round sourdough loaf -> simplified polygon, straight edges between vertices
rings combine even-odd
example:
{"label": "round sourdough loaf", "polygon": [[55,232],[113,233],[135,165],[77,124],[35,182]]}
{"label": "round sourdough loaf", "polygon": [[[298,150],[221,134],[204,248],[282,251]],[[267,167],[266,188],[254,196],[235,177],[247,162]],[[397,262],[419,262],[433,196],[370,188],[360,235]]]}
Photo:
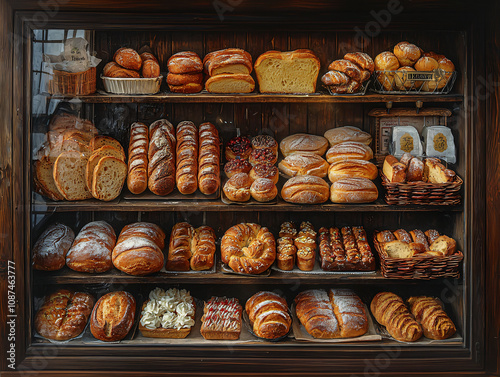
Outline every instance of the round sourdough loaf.
{"label": "round sourdough loaf", "polygon": [[309,152],[314,153],[320,156],[324,155],[328,147],[328,140],[322,136],[313,135],[302,133],[291,135],[283,139],[280,143],[280,149],[282,153],[285,157],[291,154],[301,152]]}

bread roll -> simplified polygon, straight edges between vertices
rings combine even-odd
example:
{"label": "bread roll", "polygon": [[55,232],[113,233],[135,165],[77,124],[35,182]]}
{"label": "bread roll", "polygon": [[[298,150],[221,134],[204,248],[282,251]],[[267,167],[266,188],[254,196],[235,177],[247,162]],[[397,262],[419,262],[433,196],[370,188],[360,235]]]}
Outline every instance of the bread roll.
{"label": "bread roll", "polygon": [[198,188],[197,174],[198,172],[198,131],[193,122],[187,121],[182,121],[177,125],[176,141],[176,184],[178,189],[181,194],[188,195],[194,193]]}
{"label": "bread roll", "polygon": [[397,70],[400,66],[399,60],[398,59],[392,52],[386,51],[377,55],[374,62],[376,71],[393,71]]}
{"label": "bread roll", "polygon": [[252,168],[252,165],[247,161],[249,160],[241,159],[238,157],[227,162],[224,167],[224,171],[228,179],[229,178],[238,173],[242,173],[249,174]]}
{"label": "bread roll", "polygon": [[407,243],[411,243],[412,241],[410,234],[405,230],[403,229],[399,229],[393,232],[393,233],[397,240]]}
{"label": "bread roll", "polygon": [[281,191],[281,195],[284,200],[291,203],[302,204],[318,204],[326,202],[328,200],[329,192],[329,185],[321,178],[309,175],[300,175],[302,176],[297,176],[290,179],[285,183]]}
{"label": "bread roll", "polygon": [[352,79],[358,82],[362,82],[363,75],[361,69],[355,64],[347,60],[343,59],[333,61],[328,68],[331,71],[337,71],[341,72],[345,74]]}
{"label": "bread roll", "polygon": [[353,178],[350,177],[337,180],[332,183],[330,198],[333,203],[368,203],[377,200],[378,196],[378,192],[377,188],[373,182],[365,178],[359,178],[355,177]]}
{"label": "bread roll", "polygon": [[359,129],[360,128],[349,126],[339,127],[330,129],[325,132],[324,137],[328,140],[330,147],[340,143],[347,142],[356,142],[368,145],[370,145],[372,138],[370,134]]}
{"label": "bread roll", "polygon": [[116,235],[113,228],[106,221],[95,221],[89,223],[82,228],[75,239],[72,246],[66,256],[66,263],[68,267],[78,272],[101,273],[112,269],[112,262],[111,258],[113,249],[116,241]]}
{"label": "bread roll", "polygon": [[422,85],[422,81],[417,81],[408,79],[407,72],[415,72],[414,68],[407,66],[403,66],[398,69],[396,73],[394,82],[396,86],[399,90],[404,91],[410,89],[418,89]]}
{"label": "bread roll", "polygon": [[142,60],[139,54],[134,50],[130,48],[121,48],[116,51],[114,55],[113,60],[117,63],[122,67],[128,69],[135,70],[137,71],[141,69],[142,64]]}
{"label": "bread roll", "polygon": [[259,148],[257,149],[253,149],[252,152],[249,157],[249,161],[252,165],[253,166],[261,164],[269,164],[274,165],[277,161],[277,153],[271,148]]}
{"label": "bread roll", "polygon": [[435,158],[425,158],[424,175],[424,180],[433,183],[442,183],[453,182],[456,175],[454,171],[445,168],[445,166],[441,163],[439,159]]}
{"label": "bread roll", "polygon": [[330,87],[331,86],[339,86],[346,85],[350,82],[350,78],[344,73],[343,72],[330,70],[323,75],[321,79],[322,83],[326,86]]}
{"label": "bread roll", "polygon": [[280,149],[282,153],[285,157],[291,154],[301,152],[309,152],[314,153],[320,156],[324,155],[328,147],[328,140],[321,136],[307,134],[301,133],[291,135],[283,139],[280,143]]}
{"label": "bread roll", "polygon": [[354,177],[365,178],[371,180],[375,180],[378,175],[378,170],[376,166],[372,163],[368,161],[364,160],[353,160],[349,159],[351,160],[338,161],[331,164],[328,170],[328,176],[330,183],[343,178],[350,177]]}
{"label": "bread roll", "polygon": [[140,54],[140,56],[143,62],[150,60],[154,61],[158,63],[158,61],[157,59],[152,53],[148,52],[144,52]]}
{"label": "bread roll", "polygon": [[85,328],[95,302],[94,298],[90,294],[62,289],[60,289],[55,292],[45,297],[42,305],[36,314],[34,320],[34,325],[37,332],[43,337],[59,341],[65,341],[76,337],[82,333]]}
{"label": "bread roll", "polygon": [[421,230],[415,229],[410,232],[410,234],[413,240],[413,242],[422,244],[427,252],[428,249],[429,251],[429,244],[425,235]]}
{"label": "bread roll", "polygon": [[164,246],[165,234],[161,228],[154,224],[145,222],[138,222],[125,226],[121,231],[115,246],[112,252],[112,261],[114,266],[118,269],[128,274],[142,276],[157,272],[161,270],[164,264],[164,256],[162,251]]}
{"label": "bread roll", "polygon": [[40,236],[33,247],[32,254],[32,265],[35,270],[50,271],[59,270],[65,266],[67,253],[71,246],[75,237],[73,230],[69,227],[60,223],[54,223],[47,228]]}
{"label": "bread roll", "polygon": [[320,68],[320,62],[316,55],[310,50],[303,49],[285,52],[275,51],[268,51],[259,56],[255,62],[254,66],[261,93],[314,93],[316,90],[316,84]]}
{"label": "bread roll", "polygon": [[179,52],[174,54],[168,59],[167,63],[168,71],[171,73],[178,74],[201,73],[203,70],[203,66],[202,62],[200,58],[195,52],[189,51],[185,51],[183,52]]}
{"label": "bread roll", "polygon": [[331,164],[335,162],[340,161],[351,159],[362,160],[371,160],[373,157],[373,152],[371,148],[365,144],[357,142],[342,142],[334,145],[327,151],[326,156],[327,161]]}
{"label": "bread roll", "polygon": [[313,175],[322,178],[327,175],[329,165],[324,159],[316,154],[308,152],[302,152],[289,155],[278,164],[279,170],[290,177],[294,177],[300,175]]}
{"label": "bread roll", "polygon": [[250,193],[252,198],[260,202],[268,202],[276,198],[278,191],[276,186],[271,179],[263,178],[259,178],[253,182],[250,187]]}
{"label": "bread roll", "polygon": [[253,183],[248,174],[242,173],[237,173],[230,178],[225,184],[223,188],[224,193],[229,200],[239,202],[244,202],[250,200],[251,195],[250,191],[250,187]]}
{"label": "bread roll", "polygon": [[292,320],[288,312],[288,306],[285,299],[275,293],[266,291],[262,291],[255,294],[247,300],[245,307],[251,325],[254,333],[259,337],[267,339],[277,339],[287,335],[291,327]]}
{"label": "bread roll", "polygon": [[220,186],[220,141],[218,131],[213,124],[207,122],[199,125],[199,147],[198,170],[198,182],[199,190],[205,195],[210,195],[216,193]]}
{"label": "bread roll", "polygon": [[263,272],[269,268],[274,262],[276,255],[276,245],[274,237],[268,229],[257,224],[251,223],[242,223],[229,228],[225,233],[221,241],[221,256],[223,263],[226,263],[233,271],[248,274],[258,274]]}
{"label": "bread roll", "polygon": [[418,340],[422,335],[422,328],[415,320],[404,304],[403,300],[398,296],[389,292],[380,292],[375,296],[371,302],[370,308],[375,318],[381,325],[385,326],[390,335],[397,340],[401,341],[410,342]]}
{"label": "bread roll", "polygon": [[401,183],[406,181],[406,166],[398,161],[395,157],[391,155],[387,155],[384,160],[383,169],[383,173],[389,182],[401,182]]}
{"label": "bread roll", "polygon": [[371,74],[370,75],[374,72],[375,67],[374,63],[372,59],[368,54],[361,52],[355,52],[353,53],[348,53],[344,55],[344,59],[349,61],[357,65],[362,69],[367,71]]}
{"label": "bread roll", "polygon": [[270,148],[276,155],[278,152],[278,145],[276,141],[272,136],[266,135],[258,135],[254,137],[253,137],[251,141],[252,147],[254,149],[263,149]]}
{"label": "bread roll", "polygon": [[426,71],[428,72],[433,71],[439,67],[439,66],[438,62],[434,59],[430,57],[422,57],[415,63],[414,68],[418,71]]}
{"label": "bread roll", "polygon": [[408,182],[417,181],[423,181],[424,171],[424,164],[422,160],[416,157],[415,157],[410,160],[410,162],[408,165],[407,173],[406,178]]}
{"label": "bread roll", "polygon": [[93,309],[90,322],[90,329],[93,336],[97,339],[104,341],[116,341],[124,339],[131,329],[135,319],[136,306],[136,302],[134,298],[130,293],[123,291],[116,291],[105,294],[98,300]]}
{"label": "bread roll", "polygon": [[147,78],[155,78],[160,76],[160,67],[158,63],[158,62],[152,60],[148,60],[144,62],[143,61],[142,70],[142,77]]}
{"label": "bread roll", "polygon": [[234,159],[238,157],[242,159],[248,159],[252,151],[252,147],[251,142],[249,138],[245,136],[238,136],[233,138],[226,144],[225,151],[225,156],[227,161]]}
{"label": "bread roll", "polygon": [[403,42],[399,42],[394,48],[394,54],[398,59],[402,67],[403,66],[413,66],[420,57],[421,56],[421,52],[420,48],[415,45],[405,41]]}

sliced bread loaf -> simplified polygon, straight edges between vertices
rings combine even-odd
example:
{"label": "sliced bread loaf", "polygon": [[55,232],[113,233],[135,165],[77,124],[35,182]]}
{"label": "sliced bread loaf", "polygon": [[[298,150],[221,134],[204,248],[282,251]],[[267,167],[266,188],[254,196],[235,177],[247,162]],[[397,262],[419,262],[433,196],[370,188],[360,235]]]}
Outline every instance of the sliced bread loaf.
{"label": "sliced bread loaf", "polygon": [[99,148],[92,153],[87,163],[86,170],[86,182],[88,190],[92,192],[92,185],[93,173],[95,168],[99,162],[101,158],[108,156],[114,157],[124,161],[122,153],[117,149],[109,145],[106,145]]}
{"label": "sliced bread loaf", "polygon": [[260,93],[314,93],[316,89],[316,84],[320,68],[320,61],[312,51],[303,49],[285,52],[275,51],[268,51],[259,56],[254,66],[259,86]]}
{"label": "sliced bread loaf", "polygon": [[53,171],[54,169],[54,163],[50,160],[49,156],[44,156],[35,162],[35,183],[37,187],[37,191],[41,194],[53,200],[57,201],[64,200],[63,196],[57,187],[54,181]]}
{"label": "sliced bread loaf", "polygon": [[58,157],[54,165],[53,177],[57,188],[59,190],[66,200],[84,200],[92,197],[86,186],[85,179],[85,172],[87,160],[82,153],[75,151],[64,151]]}
{"label": "sliced bread loaf", "polygon": [[253,91],[255,87],[255,83],[252,77],[248,74],[218,74],[220,75],[213,76],[208,79],[205,84],[205,87],[208,92],[215,93],[249,93]]}
{"label": "sliced bread loaf", "polygon": [[123,187],[127,174],[127,164],[118,158],[107,156],[101,158],[98,163],[93,172],[92,187],[92,194],[97,199],[105,201],[109,201],[115,199],[120,193]]}

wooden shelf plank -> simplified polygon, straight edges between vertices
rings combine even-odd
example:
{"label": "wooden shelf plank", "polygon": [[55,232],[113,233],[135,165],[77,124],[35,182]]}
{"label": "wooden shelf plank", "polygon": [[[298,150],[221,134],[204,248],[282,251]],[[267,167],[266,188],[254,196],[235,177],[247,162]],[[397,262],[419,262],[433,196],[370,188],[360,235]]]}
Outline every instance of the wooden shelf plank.
{"label": "wooden shelf plank", "polygon": [[376,202],[363,204],[338,204],[328,203],[317,205],[300,205],[288,203],[280,199],[277,204],[271,205],[262,204],[228,205],[218,200],[201,201],[179,200],[166,200],[160,197],[157,201],[139,200],[126,200],[121,198],[108,202],[104,202],[94,199],[70,202],[56,202],[33,199],[32,212],[37,213],[91,211],[164,211],[217,212],[250,212],[254,211],[267,212],[350,212],[399,212],[418,211],[422,212],[429,211],[463,211],[463,205],[451,206],[421,206],[417,205],[405,206],[388,205],[380,197]]}
{"label": "wooden shelf plank", "polygon": [[79,100],[85,103],[380,103],[392,101],[392,102],[409,103],[418,101],[427,102],[463,102],[463,95],[459,94],[434,95],[430,94],[402,95],[367,94],[363,96],[341,95],[330,95],[325,93],[303,94],[262,94],[258,93],[244,94],[214,94],[210,93],[182,94],[163,92],[153,95],[119,95],[100,92],[94,94],[82,96],[48,96],[49,98],[67,100]]}

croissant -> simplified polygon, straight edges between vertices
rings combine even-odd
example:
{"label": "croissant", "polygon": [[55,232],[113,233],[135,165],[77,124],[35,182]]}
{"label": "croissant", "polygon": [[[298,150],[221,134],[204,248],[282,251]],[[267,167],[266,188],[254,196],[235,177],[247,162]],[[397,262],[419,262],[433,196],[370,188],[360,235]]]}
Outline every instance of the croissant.
{"label": "croissant", "polygon": [[276,258],[276,245],[274,237],[268,229],[257,224],[251,223],[242,223],[234,226],[227,230],[224,235],[221,242],[221,256],[223,262],[236,272],[251,274],[258,274],[264,271],[270,267]]}
{"label": "croissant", "polygon": [[452,336],[456,331],[455,325],[444,311],[441,305],[437,299],[431,297],[421,296],[417,296],[408,298],[408,303],[411,312],[415,317],[418,323],[420,323],[423,329],[424,336],[431,339],[439,340],[446,339]]}
{"label": "croissant", "polygon": [[400,297],[393,293],[387,292],[379,292],[373,299],[371,303],[370,308],[375,318],[381,325],[385,326],[390,335],[397,340],[401,341],[410,342],[418,340],[422,335],[422,328],[413,317]]}
{"label": "croissant", "polygon": [[288,312],[288,306],[285,299],[275,293],[267,291],[262,291],[255,294],[247,300],[245,307],[251,325],[255,334],[261,338],[270,339],[276,339],[286,335],[289,332],[292,320]]}

